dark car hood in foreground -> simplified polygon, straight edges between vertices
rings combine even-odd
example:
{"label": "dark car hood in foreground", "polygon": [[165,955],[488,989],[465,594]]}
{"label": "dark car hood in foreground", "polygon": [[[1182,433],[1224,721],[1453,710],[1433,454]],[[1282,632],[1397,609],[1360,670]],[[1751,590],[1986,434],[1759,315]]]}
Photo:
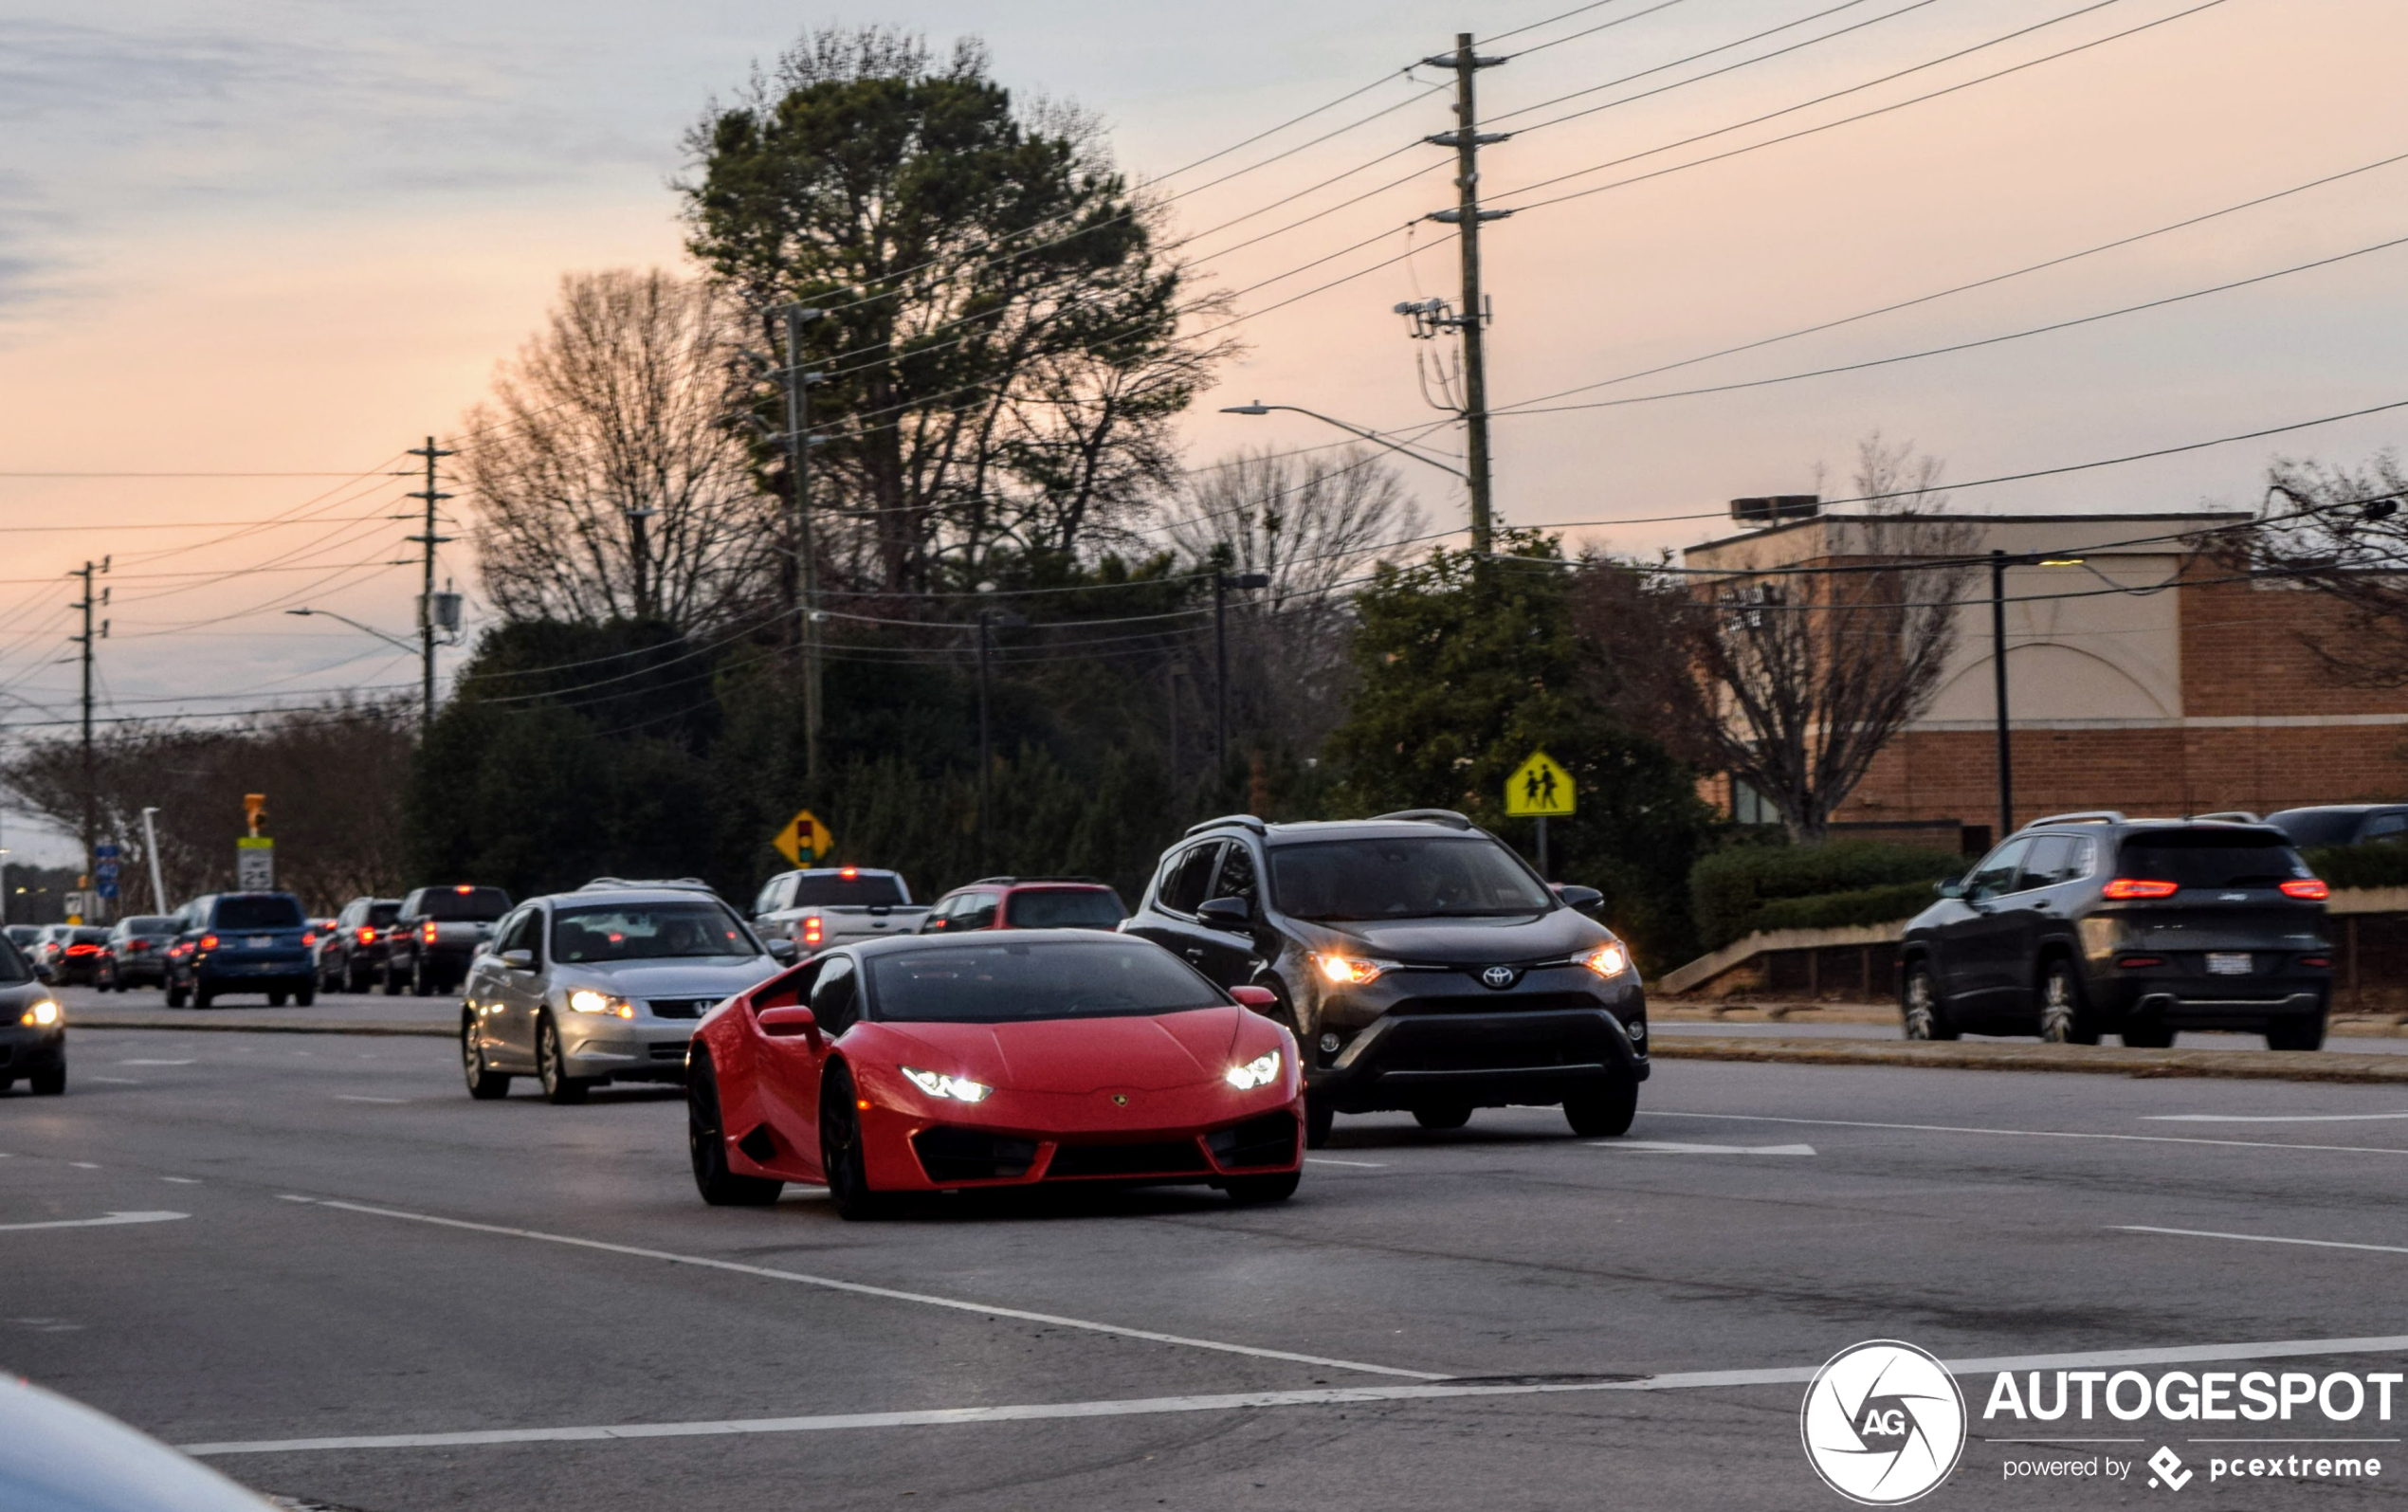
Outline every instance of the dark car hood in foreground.
{"label": "dark car hood in foreground", "polygon": [[875,1027],[902,1046],[924,1047],[930,1064],[920,1068],[971,1077],[1017,1091],[1075,1094],[1116,1088],[1159,1091],[1212,1082],[1226,1074],[1236,1036],[1250,1013],[1243,1008],[1228,1006],[1153,1015],[1072,1018],[994,1024],[879,1021]]}
{"label": "dark car hood in foreground", "polygon": [[1531,962],[1562,958],[1597,947],[1612,937],[1602,925],[1568,907],[1542,914],[1489,919],[1432,919],[1311,923],[1309,927],[1369,956],[1412,964],[1473,965]]}

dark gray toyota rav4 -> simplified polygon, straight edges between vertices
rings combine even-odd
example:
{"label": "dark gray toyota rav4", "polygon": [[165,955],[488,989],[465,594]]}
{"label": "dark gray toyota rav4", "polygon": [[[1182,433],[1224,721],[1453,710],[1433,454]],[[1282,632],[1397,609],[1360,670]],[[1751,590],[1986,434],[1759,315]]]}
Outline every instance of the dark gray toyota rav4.
{"label": "dark gray toyota rav4", "polygon": [[1961,1033],[2035,1034],[2049,1041],[2096,1044],[2103,1032],[2117,1032],[2127,1046],[2165,1047],[2182,1029],[2262,1032],[2272,1049],[2315,1049],[2323,1044],[2332,967],[2325,903],[2327,893],[2281,830],[2258,824],[2129,818],[2103,811],[2039,819],[2009,838],[1961,881],[1940,884],[1941,901],[1909,922],[1900,949],[1900,999],[1907,1038],[1952,1039]]}
{"label": "dark gray toyota rav4", "polygon": [[1616,1137],[1629,1129],[1648,1068],[1644,991],[1624,944],[1584,912],[1601,901],[1594,888],[1551,888],[1505,845],[1451,811],[1420,810],[1368,820],[1270,825],[1243,814],[1199,824],[1166,853],[1136,913],[1120,927],[1171,949],[1224,986],[1267,987],[1305,1058],[1309,1144],[1323,1143],[1338,1112],[1410,1109],[1426,1128],[1459,1128],[1478,1106],[1560,1103],[1577,1134]]}

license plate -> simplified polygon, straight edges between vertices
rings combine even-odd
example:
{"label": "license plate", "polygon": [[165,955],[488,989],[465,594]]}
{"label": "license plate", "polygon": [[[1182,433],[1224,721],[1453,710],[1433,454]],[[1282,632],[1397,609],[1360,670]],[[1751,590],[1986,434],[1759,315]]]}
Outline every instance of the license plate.
{"label": "license plate", "polygon": [[2252,970],[2252,956],[2246,953],[2209,953],[2206,957],[2207,972],[2214,975],[2249,975]]}
{"label": "license plate", "polygon": [[247,947],[257,949],[267,948],[273,945],[274,939],[273,936],[248,937],[246,942]]}

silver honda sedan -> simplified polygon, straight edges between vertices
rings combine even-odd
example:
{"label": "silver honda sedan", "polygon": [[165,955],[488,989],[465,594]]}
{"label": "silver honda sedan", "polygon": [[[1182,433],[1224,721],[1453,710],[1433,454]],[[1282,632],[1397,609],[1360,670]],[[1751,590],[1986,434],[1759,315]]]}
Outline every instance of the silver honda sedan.
{"label": "silver honda sedan", "polygon": [[686,1045],[700,1018],[718,1003],[782,970],[794,949],[789,940],[764,945],[739,918],[702,884],[651,884],[605,879],[572,892],[531,898],[499,922],[473,960],[465,985],[460,1047],[468,1093],[481,1101],[503,1097],[515,1074],[533,1073],[552,1103],[580,1102],[593,1085],[614,1081],[680,1082],[684,1078]]}

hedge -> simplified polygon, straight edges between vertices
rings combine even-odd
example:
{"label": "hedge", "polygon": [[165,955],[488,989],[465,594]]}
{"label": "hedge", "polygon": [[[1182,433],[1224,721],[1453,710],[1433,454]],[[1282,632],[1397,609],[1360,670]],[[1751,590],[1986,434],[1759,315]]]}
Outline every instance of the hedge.
{"label": "hedge", "polygon": [[1771,902],[1757,910],[1749,930],[1818,929],[1886,923],[1911,918],[1936,901],[1930,882],[1917,882]]}
{"label": "hedge", "polygon": [[[1836,911],[1832,923],[1879,922],[1910,915],[1922,906],[1859,917],[1868,908],[1896,909],[1913,884],[1925,902],[1930,899],[1929,884],[1962,874],[1965,859],[1950,852],[1881,841],[1849,839],[1812,847],[1738,846],[1703,858],[1689,874],[1692,906],[1704,946],[1711,950],[1762,927],[1817,927],[1826,920],[1821,908]],[[1793,908],[1777,926],[1765,921],[1769,907],[1785,901],[1801,908],[1814,903],[1812,926]]]}
{"label": "hedge", "polygon": [[2377,844],[2308,848],[2302,853],[2316,876],[2336,888],[2366,888],[2408,886],[2408,845]]}

